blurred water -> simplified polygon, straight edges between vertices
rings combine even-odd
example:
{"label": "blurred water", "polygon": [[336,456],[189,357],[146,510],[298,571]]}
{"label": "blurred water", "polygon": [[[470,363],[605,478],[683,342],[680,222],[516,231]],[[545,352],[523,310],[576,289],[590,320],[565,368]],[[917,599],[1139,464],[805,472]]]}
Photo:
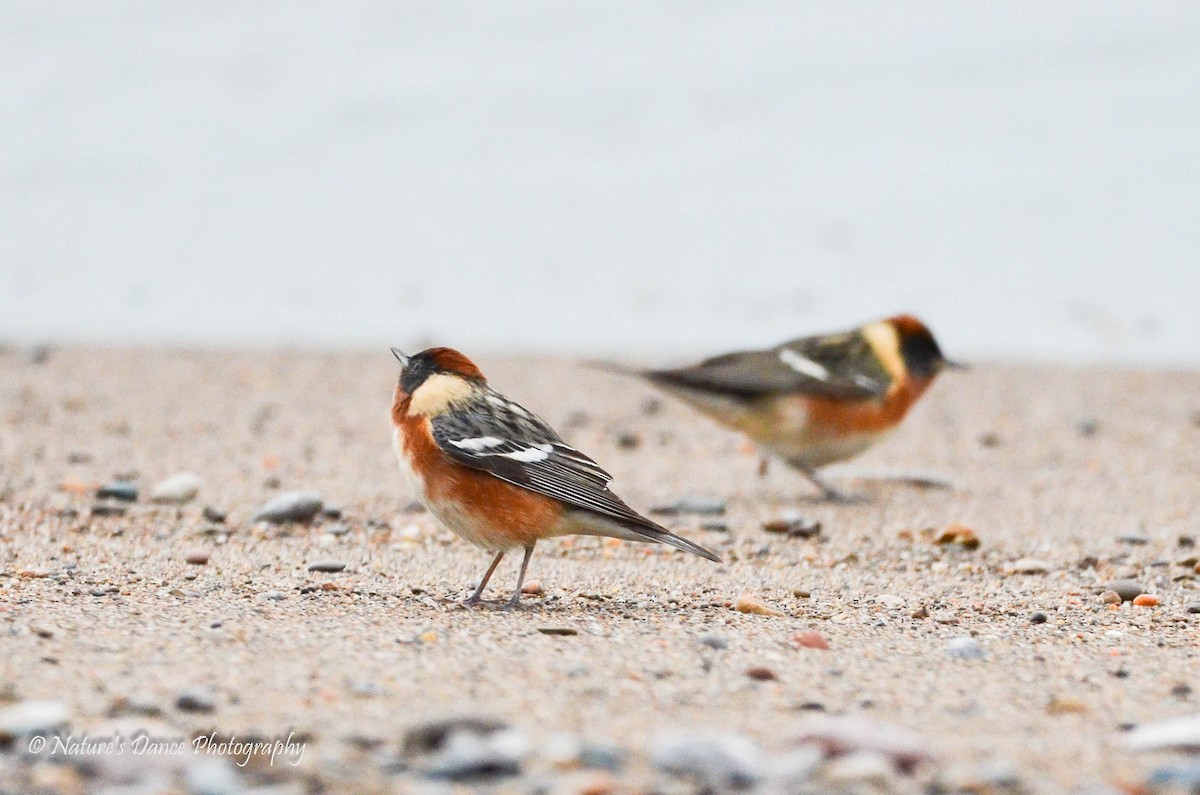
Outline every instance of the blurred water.
{"label": "blurred water", "polygon": [[658,2],[170,2],[163,0],[110,4],[9,0],[0,6],[0,335],[19,338],[219,344],[411,345],[432,339],[474,350],[512,348],[580,353],[699,352],[763,343],[907,309],[925,316],[954,355],[1200,364],[1200,4],[1192,2]]}

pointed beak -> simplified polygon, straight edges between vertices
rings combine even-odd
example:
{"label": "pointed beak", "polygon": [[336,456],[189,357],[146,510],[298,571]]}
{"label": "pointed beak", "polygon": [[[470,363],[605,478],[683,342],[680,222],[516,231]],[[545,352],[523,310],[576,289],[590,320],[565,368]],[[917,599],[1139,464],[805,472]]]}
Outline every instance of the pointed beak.
{"label": "pointed beak", "polygon": [[402,367],[407,367],[410,357],[395,347],[391,347],[391,351]]}
{"label": "pointed beak", "polygon": [[970,369],[970,366],[964,363],[942,358],[942,364],[943,368],[953,370],[965,371]]}

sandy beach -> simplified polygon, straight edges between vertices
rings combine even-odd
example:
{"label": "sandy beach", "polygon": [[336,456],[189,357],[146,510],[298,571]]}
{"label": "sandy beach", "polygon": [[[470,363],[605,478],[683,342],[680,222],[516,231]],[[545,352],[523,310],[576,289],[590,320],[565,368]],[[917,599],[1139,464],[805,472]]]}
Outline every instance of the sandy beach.
{"label": "sandy beach", "polygon": [[[1185,791],[1165,774],[1188,757],[1129,748],[1140,727],[1200,712],[1200,491],[1200,373],[985,364],[943,377],[891,440],[829,475],[866,499],[850,506],[820,503],[804,479],[776,464],[760,477],[757,454],[740,439],[639,383],[556,359],[480,357],[493,385],[540,414],[615,475],[614,490],[643,512],[688,498],[724,509],[721,515],[655,515],[671,528],[722,555],[721,566],[662,547],[568,538],[539,545],[529,575],[542,589],[515,613],[458,606],[488,560],[414,508],[390,450],[387,414],[396,365],[388,353],[213,352],[66,348],[41,357],[13,349],[0,358],[0,792],[442,792],[495,786],[506,792],[686,792],[744,786],[765,791],[1109,793]],[[192,753],[135,757],[30,751],[39,712],[62,733],[100,737],[142,728],[157,737],[292,738],[306,746],[298,765]],[[412,728],[467,715],[509,726],[500,733],[460,731],[502,762],[482,776],[445,769],[455,761],[436,736],[421,755]],[[251,520],[265,503],[293,490],[320,494],[325,510],[310,522],[277,524]],[[803,771],[804,734],[830,732],[856,718],[862,750],[817,758]],[[150,502],[155,484],[181,471],[200,476],[199,493],[180,505]],[[1115,580],[1136,580],[1154,605],[1110,604],[1101,596]],[[946,477],[954,488],[923,488],[859,475],[918,472]],[[806,539],[763,529],[791,511],[821,525]],[[120,480],[138,488],[134,501],[98,500],[96,490]],[[489,595],[500,599],[515,581],[517,560],[505,560]],[[973,530],[979,546],[935,542],[953,524]],[[703,767],[726,754],[742,778]],[[748,597],[776,615],[739,612]],[[688,762],[687,743],[704,750],[704,764]],[[312,564],[342,564],[341,571],[310,571]],[[34,715],[20,735],[20,708]]]}

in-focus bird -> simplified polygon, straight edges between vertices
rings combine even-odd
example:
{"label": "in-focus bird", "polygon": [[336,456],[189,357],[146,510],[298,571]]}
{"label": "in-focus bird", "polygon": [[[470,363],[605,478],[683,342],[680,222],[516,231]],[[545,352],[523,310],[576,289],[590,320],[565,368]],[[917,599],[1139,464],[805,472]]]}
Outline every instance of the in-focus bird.
{"label": "in-focus bird", "polygon": [[518,547],[525,550],[517,585],[509,604],[515,607],[535,544],[541,539],[572,534],[607,536],[633,541],[660,542],[720,563],[717,555],[671,532],[637,513],[607,487],[613,478],[589,457],[569,445],[540,418],[490,387],[477,365],[456,350],[438,346],[410,356],[392,348],[401,368],[391,412],[394,429],[393,442],[400,466],[416,494],[441,524],[459,536],[496,555],[466,605],[480,604],[485,586],[507,551]]}
{"label": "in-focus bird", "polygon": [[768,349],[729,353],[684,368],[642,371],[636,373],[727,426],[740,431],[808,477],[828,499],[842,500],[844,496],[817,475],[818,468],[859,455],[895,428],[943,369],[963,367],[946,359],[929,329],[912,315],[898,315],[844,332],[799,338]]}

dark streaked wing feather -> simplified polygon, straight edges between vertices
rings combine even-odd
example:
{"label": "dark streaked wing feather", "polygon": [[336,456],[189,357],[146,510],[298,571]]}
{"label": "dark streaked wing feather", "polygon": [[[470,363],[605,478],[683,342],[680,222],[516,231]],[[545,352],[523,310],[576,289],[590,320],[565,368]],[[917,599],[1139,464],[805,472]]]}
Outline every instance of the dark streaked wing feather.
{"label": "dark streaked wing feather", "polygon": [[[469,408],[432,418],[432,433],[440,449],[454,461],[577,508],[594,512],[622,524],[647,529],[660,529],[656,524],[638,514],[607,488],[612,477],[590,458],[566,444],[544,421],[494,393],[493,399],[476,401]],[[499,439],[497,444],[487,444],[484,450],[461,446],[464,439]]]}
{"label": "dark streaked wing feather", "polygon": [[[883,397],[891,384],[891,377],[874,354],[865,338],[856,332],[800,338],[771,349],[731,353],[705,360],[691,367],[647,372],[645,376],[658,383],[752,399],[779,392],[799,392],[821,397],[866,399]],[[824,368],[828,376],[823,378],[801,371],[787,364],[780,356],[785,349]]]}

